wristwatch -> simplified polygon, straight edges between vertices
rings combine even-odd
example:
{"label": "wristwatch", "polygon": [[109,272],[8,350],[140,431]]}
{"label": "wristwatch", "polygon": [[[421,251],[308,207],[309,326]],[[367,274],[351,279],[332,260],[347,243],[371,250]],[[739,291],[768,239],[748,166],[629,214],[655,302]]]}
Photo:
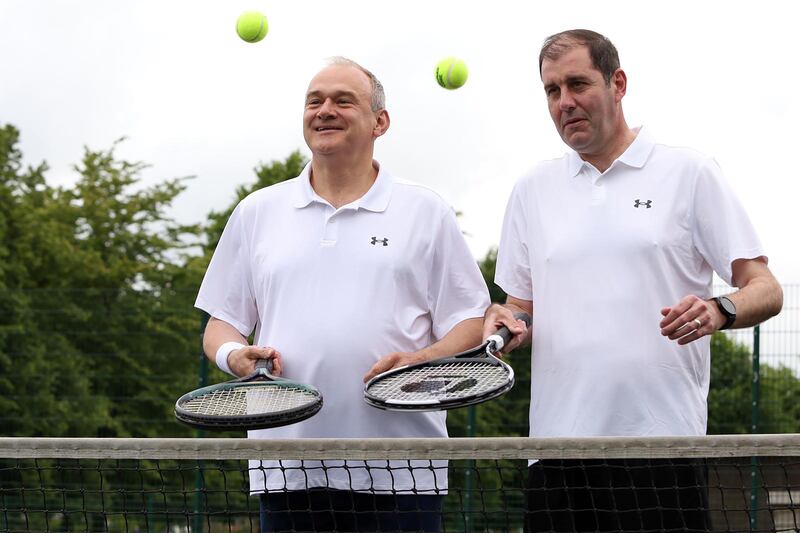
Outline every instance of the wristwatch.
{"label": "wristwatch", "polygon": [[726,317],[726,321],[720,330],[724,330],[730,328],[736,320],[736,306],[730,299],[724,296],[714,297],[713,299],[717,305],[721,313]]}

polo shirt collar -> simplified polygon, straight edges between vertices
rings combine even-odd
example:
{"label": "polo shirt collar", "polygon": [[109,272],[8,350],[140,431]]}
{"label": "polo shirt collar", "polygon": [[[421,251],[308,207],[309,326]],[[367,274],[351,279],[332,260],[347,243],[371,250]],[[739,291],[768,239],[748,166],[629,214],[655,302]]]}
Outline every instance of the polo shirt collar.
{"label": "polo shirt collar", "polygon": [[[348,205],[354,209],[362,208],[370,211],[381,212],[387,208],[391,195],[391,189],[393,180],[390,174],[382,168],[377,161],[373,159],[373,166],[379,170],[375,181],[365,195]],[[316,193],[310,183],[311,169],[311,162],[309,162],[298,177],[296,183],[293,206],[297,208],[303,208],[314,202],[329,204]]]}
{"label": "polo shirt collar", "polygon": [[[643,126],[636,128],[637,134],[634,140],[628,148],[615,160],[630,167],[637,168],[642,168],[646,162],[655,145],[655,140]],[[589,165],[574,151],[568,152],[568,165],[569,175],[573,177],[577,176],[580,172],[584,165]]]}
{"label": "polo shirt collar", "polygon": [[646,162],[655,145],[655,140],[643,126],[636,128],[637,134],[635,139],[622,155],[619,156],[618,161],[625,164],[630,167],[638,168],[642,168]]}

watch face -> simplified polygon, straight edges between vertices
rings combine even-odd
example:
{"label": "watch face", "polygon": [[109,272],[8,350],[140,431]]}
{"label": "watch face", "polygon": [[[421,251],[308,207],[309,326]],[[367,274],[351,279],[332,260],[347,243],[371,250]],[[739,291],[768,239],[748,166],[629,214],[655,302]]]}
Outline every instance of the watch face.
{"label": "watch face", "polygon": [[725,297],[718,297],[718,301],[722,309],[727,315],[732,316],[736,316],[736,308],[732,301]]}

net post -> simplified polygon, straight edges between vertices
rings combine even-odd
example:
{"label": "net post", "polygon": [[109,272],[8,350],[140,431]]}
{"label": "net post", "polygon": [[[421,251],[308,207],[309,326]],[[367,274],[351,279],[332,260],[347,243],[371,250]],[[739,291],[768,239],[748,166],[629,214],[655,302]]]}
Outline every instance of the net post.
{"label": "net post", "polygon": [[[464,508],[463,512],[465,523],[465,533],[470,533],[473,531],[472,522],[472,496],[474,481],[474,471],[476,463],[474,459],[467,460],[465,474],[465,489]],[[476,406],[472,405],[467,408],[467,414],[466,437],[474,437],[476,432]]]}
{"label": "net post", "polygon": [[[204,465],[203,460],[198,460],[198,465],[195,474],[195,506],[191,533],[198,533],[202,532],[202,501],[204,486],[204,482],[202,472]],[[208,360],[204,353],[203,344],[203,336],[210,317],[206,312],[202,312],[200,323],[199,336],[200,360],[198,378],[198,387],[205,387],[208,383]],[[205,431],[199,428],[196,432],[196,436],[200,438],[204,437]]]}
{"label": "net post", "polygon": [[[759,431],[760,384],[760,327],[756,325],[753,331],[752,379],[751,394],[752,399],[751,410],[751,433],[756,435]],[[751,457],[751,471],[750,475],[751,479],[750,504],[750,525],[751,531],[757,530],[758,526],[758,492],[759,488],[758,471],[758,457]]]}

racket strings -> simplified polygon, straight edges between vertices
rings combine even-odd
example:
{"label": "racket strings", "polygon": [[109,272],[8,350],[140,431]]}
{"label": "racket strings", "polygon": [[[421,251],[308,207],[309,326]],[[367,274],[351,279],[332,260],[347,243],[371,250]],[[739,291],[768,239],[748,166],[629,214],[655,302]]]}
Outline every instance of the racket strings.
{"label": "racket strings", "polygon": [[467,363],[459,362],[431,367],[423,367],[392,375],[382,380],[376,381],[369,389],[369,393],[378,400],[417,401],[434,398],[438,400],[456,399],[467,396],[478,396],[504,386],[508,383],[509,373],[503,366],[480,362]]}
{"label": "racket strings", "polygon": [[212,416],[242,416],[273,413],[302,408],[313,405],[319,401],[318,395],[300,387],[281,386],[262,384],[216,390],[189,400],[181,406],[184,410],[197,415]]}

